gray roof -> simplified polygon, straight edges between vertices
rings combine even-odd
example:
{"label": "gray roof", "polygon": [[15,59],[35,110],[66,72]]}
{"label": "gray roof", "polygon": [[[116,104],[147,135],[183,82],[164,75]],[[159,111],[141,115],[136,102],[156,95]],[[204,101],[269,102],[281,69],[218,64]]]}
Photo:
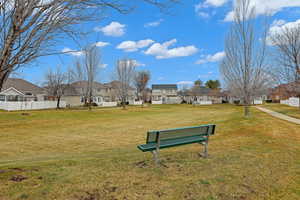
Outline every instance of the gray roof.
{"label": "gray roof", "polygon": [[19,91],[23,93],[31,93],[35,95],[38,94],[43,94],[44,92],[44,90],[40,87],[34,84],[22,79],[16,78],[8,78],[4,84],[2,88],[2,91],[8,89],[12,87]]}
{"label": "gray roof", "polygon": [[[86,81],[78,81],[71,83],[71,86],[75,88],[86,88],[88,84],[88,82]],[[102,84],[98,82],[94,81],[93,84],[94,88],[104,88],[106,87]]]}
{"label": "gray roof", "polygon": [[152,90],[158,89],[158,90],[162,89],[169,90],[177,90],[177,85],[175,84],[156,84],[152,85]]}

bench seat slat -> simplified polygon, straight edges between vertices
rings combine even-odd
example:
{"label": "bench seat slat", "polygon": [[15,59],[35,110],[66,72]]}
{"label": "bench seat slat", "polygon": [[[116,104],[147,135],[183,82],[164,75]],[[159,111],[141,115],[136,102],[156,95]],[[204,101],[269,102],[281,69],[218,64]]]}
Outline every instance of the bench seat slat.
{"label": "bench seat slat", "polygon": [[[161,141],[159,149],[160,147],[160,149],[164,148],[176,146],[187,144],[197,143],[202,142],[207,140],[207,138],[205,137],[196,136],[193,136],[189,137],[180,138],[165,140]],[[148,144],[143,144],[138,146],[139,149],[144,152],[148,151],[152,151],[156,149],[156,143],[146,143]]]}

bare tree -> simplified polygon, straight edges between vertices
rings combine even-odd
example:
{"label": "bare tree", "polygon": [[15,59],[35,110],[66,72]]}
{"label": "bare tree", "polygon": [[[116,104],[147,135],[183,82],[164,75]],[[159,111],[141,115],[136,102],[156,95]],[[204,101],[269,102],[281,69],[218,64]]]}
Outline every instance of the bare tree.
{"label": "bare tree", "polygon": [[[133,1],[117,0],[0,0],[0,90],[6,80],[12,72],[23,66],[28,64],[42,56],[52,55],[58,53],[54,48],[55,44],[66,36],[74,39],[78,37],[78,33],[83,32],[76,26],[84,22],[101,18],[107,10],[111,9],[116,10],[122,13],[128,13],[138,2],[130,3]],[[139,0],[139,2],[146,2],[157,6],[161,8],[166,8],[169,4],[178,0]]]}
{"label": "bare tree", "polygon": [[250,113],[249,106],[255,97],[261,96],[269,86],[270,78],[267,73],[266,66],[266,43],[267,27],[265,24],[265,29],[261,35],[261,30],[256,30],[255,27],[257,22],[255,19],[255,8],[250,6],[250,0],[237,0],[234,12],[234,21],[225,42],[225,51],[226,55],[221,63],[220,68],[221,73],[231,95],[234,96],[239,97],[244,105],[244,115],[248,117]]}
{"label": "bare tree", "polygon": [[275,47],[276,51],[275,57],[275,61],[277,61],[276,66],[276,74],[279,81],[285,82],[289,84],[287,89],[292,93],[299,97],[300,97],[300,24],[293,27],[285,26],[278,31],[274,33],[270,33],[270,39],[273,46]]}
{"label": "bare tree", "polygon": [[116,68],[116,78],[118,82],[117,87],[117,91],[122,105],[124,109],[126,108],[126,104],[128,100],[130,93],[131,87],[133,80],[135,72],[136,63],[134,60],[128,59],[124,59],[122,60],[118,60]]}
{"label": "bare tree", "polygon": [[85,47],[83,51],[83,55],[84,55],[82,59],[78,59],[75,64],[76,64],[75,79],[82,82],[83,83],[81,86],[84,98],[85,98],[85,102],[88,106],[90,111],[91,110],[93,101],[95,86],[95,81],[99,73],[99,71],[101,63],[101,56],[99,48],[98,49],[95,45],[91,45],[86,47]]}
{"label": "bare tree", "polygon": [[137,92],[137,96],[139,100],[141,99],[143,100],[143,104],[146,100],[146,88],[148,83],[150,79],[150,72],[148,71],[137,71],[134,76],[134,82],[133,82]]}
{"label": "bare tree", "polygon": [[48,95],[54,96],[56,98],[57,102],[57,109],[61,108],[60,107],[60,102],[61,98],[64,94],[65,90],[68,88],[71,81],[70,71],[69,73],[69,71],[65,73],[60,70],[60,68],[57,68],[56,71],[51,70],[51,69],[46,73],[45,78],[46,81],[45,84]]}

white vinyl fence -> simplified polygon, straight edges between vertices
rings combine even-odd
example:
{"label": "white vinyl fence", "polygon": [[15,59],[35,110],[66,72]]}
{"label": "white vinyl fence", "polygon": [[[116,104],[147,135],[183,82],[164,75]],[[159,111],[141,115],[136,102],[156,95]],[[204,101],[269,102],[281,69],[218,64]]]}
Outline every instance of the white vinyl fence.
{"label": "white vinyl fence", "polygon": [[143,101],[132,101],[128,103],[131,105],[142,105],[143,103]]}
{"label": "white vinyl fence", "polygon": [[[47,109],[51,109],[56,108],[57,104],[57,102],[55,101],[28,101],[20,102],[14,101],[10,102],[0,102],[0,109],[9,111],[26,110],[32,110]],[[66,106],[66,102],[65,101],[61,101],[60,103],[60,107],[63,108],[67,107]]]}
{"label": "white vinyl fence", "polygon": [[105,107],[116,107],[117,106],[117,102],[102,102],[98,105],[100,106]]}
{"label": "white vinyl fence", "polygon": [[214,103],[211,101],[196,101],[192,103],[195,105],[211,105]]}
{"label": "white vinyl fence", "polygon": [[263,103],[263,101],[261,100],[254,100],[253,103],[255,105],[262,105]]}
{"label": "white vinyl fence", "polygon": [[295,107],[299,107],[299,99],[300,98],[292,97],[287,100],[281,100],[280,103],[283,104]]}
{"label": "white vinyl fence", "polygon": [[155,104],[163,104],[163,102],[161,101],[153,101],[150,103]]}

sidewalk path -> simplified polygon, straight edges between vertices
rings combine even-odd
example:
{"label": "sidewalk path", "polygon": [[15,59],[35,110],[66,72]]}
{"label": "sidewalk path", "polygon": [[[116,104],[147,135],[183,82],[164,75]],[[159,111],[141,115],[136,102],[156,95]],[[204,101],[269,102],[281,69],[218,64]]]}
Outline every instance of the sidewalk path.
{"label": "sidewalk path", "polygon": [[264,108],[256,106],[254,106],[258,109],[273,116],[274,117],[287,121],[300,125],[300,119],[295,118],[291,117],[288,116],[274,111]]}

